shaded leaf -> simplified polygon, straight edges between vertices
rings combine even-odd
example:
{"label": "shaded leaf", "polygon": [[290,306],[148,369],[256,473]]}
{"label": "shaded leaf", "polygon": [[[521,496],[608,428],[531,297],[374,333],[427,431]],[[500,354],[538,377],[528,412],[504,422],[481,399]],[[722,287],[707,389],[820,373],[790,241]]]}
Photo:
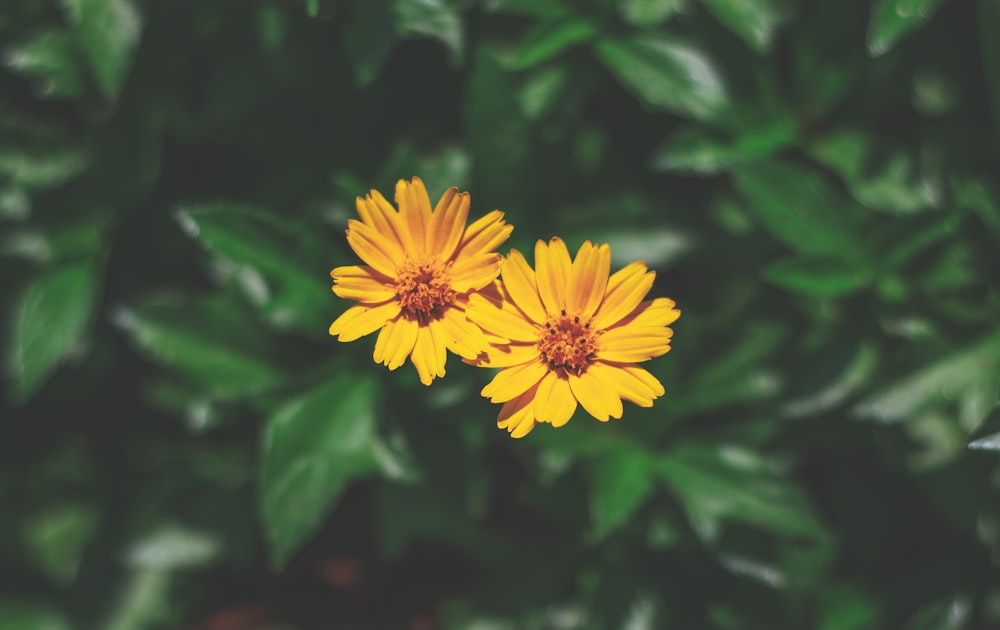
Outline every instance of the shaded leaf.
{"label": "shaded leaf", "polygon": [[139,42],[142,27],[141,16],[131,0],[63,0],[71,21],[75,26],[99,87],[105,96],[114,98],[119,94],[131,67],[135,50]]}
{"label": "shaded leaf", "polygon": [[75,39],[70,32],[63,30],[49,30],[41,33],[6,49],[4,53],[4,62],[6,66],[19,73],[36,79],[39,84],[38,92],[44,97],[66,98],[80,95],[84,90],[84,83],[78,63],[78,52]]}
{"label": "shaded leaf", "polygon": [[532,67],[550,59],[573,47],[592,40],[599,30],[589,21],[578,18],[552,23],[543,23],[533,30],[520,45],[511,63],[512,69],[521,70]]}
{"label": "shaded leaf", "polygon": [[914,615],[904,627],[904,630],[962,630],[969,627],[972,613],[972,603],[967,596],[957,595],[948,599],[940,600],[924,606]]}
{"label": "shaded leaf", "polygon": [[762,52],[769,48],[774,36],[775,30],[783,18],[780,0],[701,0],[706,8],[724,25],[740,37],[755,51]]}
{"label": "shaded leaf", "polygon": [[621,83],[638,98],[651,107],[666,110],[700,119],[712,119],[719,115],[727,103],[726,88],[724,79],[712,60],[701,50],[664,36],[640,35],[627,38],[602,40],[596,45],[595,54]]}
{"label": "shaded leaf", "polygon": [[442,42],[450,51],[452,62],[456,64],[461,60],[464,47],[464,34],[460,18],[455,8],[442,0],[395,0],[393,8],[397,30],[402,34],[414,34],[432,37]]}
{"label": "shaded leaf", "polygon": [[393,20],[390,2],[372,2],[354,3],[347,24],[343,37],[344,45],[348,55],[352,59],[355,76],[359,85],[363,87],[367,86],[375,79],[389,57],[397,42],[396,32],[388,26]]}
{"label": "shaded leaf", "polygon": [[977,22],[979,26],[979,39],[984,69],[983,75],[985,82],[993,116],[994,131],[995,137],[1000,137],[1000,3],[994,2],[978,2],[978,11]]}
{"label": "shaded leaf", "polygon": [[335,376],[307,393],[284,404],[269,418],[265,432],[260,481],[261,516],[267,537],[271,562],[274,567],[283,567],[298,548],[319,529],[340,496],[350,483],[375,471],[377,466],[373,450],[377,391],[374,380],[345,373]]}
{"label": "shaded leaf", "polygon": [[46,189],[58,186],[81,172],[88,164],[88,156],[82,151],[74,147],[55,148],[48,150],[28,150],[12,147],[0,147],[0,175],[7,176],[18,185],[28,189]]}
{"label": "shaded leaf", "polygon": [[592,490],[590,494],[590,510],[595,532],[598,537],[604,537],[629,520],[642,503],[653,491],[652,475],[653,471],[652,463],[646,453],[634,445],[625,443],[599,457],[596,461],[592,471]]}
{"label": "shaded leaf", "polygon": [[250,298],[259,304],[271,322],[280,326],[295,325],[305,330],[322,332],[328,326],[325,322],[330,305],[328,271],[320,252],[322,248],[315,231],[310,232],[300,224],[284,221],[264,211],[231,205],[182,208],[178,213],[178,220],[187,233],[207,246],[209,250],[238,266],[234,273]]}
{"label": "shaded leaf", "polygon": [[978,428],[969,436],[967,446],[969,449],[978,450],[984,450],[1000,452],[1000,408],[994,408]]}
{"label": "shaded leaf", "polygon": [[863,257],[858,247],[858,240],[848,227],[845,216],[846,203],[838,203],[838,196],[815,172],[776,162],[745,166],[735,171],[734,183],[749,203],[750,208],[765,229],[788,246],[805,254],[821,257],[828,256],[847,261],[857,261]]}
{"label": "shaded leaf", "polygon": [[7,599],[0,599],[0,630],[69,630],[71,626],[62,615],[52,608],[41,604],[36,604],[21,600]]}
{"label": "shaded leaf", "polygon": [[823,537],[823,529],[812,512],[803,494],[789,482],[775,473],[772,466],[757,454],[734,447],[705,447],[693,445],[682,445],[668,451],[657,461],[656,470],[660,477],[682,502],[696,532],[707,544],[717,542],[726,521],[737,521],[758,526],[766,531],[785,536],[815,539]]}
{"label": "shaded leaf", "polygon": [[655,170],[669,171],[697,175],[712,175],[728,171],[738,165],[751,162],[769,155],[793,141],[796,131],[785,121],[779,124],[764,124],[751,128],[733,140],[723,138],[702,127],[684,127],[677,131],[654,151],[650,166]]}
{"label": "shaded leaf", "polygon": [[59,580],[71,582],[75,577],[86,547],[97,531],[100,514],[94,505],[77,502],[66,502],[48,506],[31,517],[25,525],[24,532],[28,550],[47,574]]}
{"label": "shaded leaf", "polygon": [[879,0],[872,6],[867,38],[867,48],[870,56],[880,56],[893,48],[900,38],[920,25],[931,17],[940,4],[942,0]]}
{"label": "shaded leaf", "polygon": [[979,377],[987,373],[1000,373],[1000,335],[994,333],[967,348],[920,369],[910,375],[864,399],[853,410],[857,417],[886,423],[905,420],[918,410],[931,403],[944,400],[946,396],[957,395],[970,385],[978,382]]}
{"label": "shaded leaf", "polygon": [[64,359],[68,357],[80,343],[90,321],[97,297],[98,281],[93,265],[81,263],[61,266],[47,272],[33,281],[19,301],[13,316],[13,334],[9,362],[14,380],[14,397],[22,402],[33,395]]}
{"label": "shaded leaf", "polygon": [[115,322],[130,335],[134,343],[156,360],[182,372],[187,377],[201,384],[213,397],[230,398],[254,395],[284,382],[284,374],[274,358],[267,340],[232,300],[222,296],[196,300],[159,299],[146,301],[134,307],[122,308],[115,314]]}
{"label": "shaded leaf", "polygon": [[866,274],[855,269],[834,258],[797,257],[774,262],[763,269],[762,276],[768,281],[793,291],[814,297],[827,298],[839,297],[851,294],[863,288],[867,279]]}

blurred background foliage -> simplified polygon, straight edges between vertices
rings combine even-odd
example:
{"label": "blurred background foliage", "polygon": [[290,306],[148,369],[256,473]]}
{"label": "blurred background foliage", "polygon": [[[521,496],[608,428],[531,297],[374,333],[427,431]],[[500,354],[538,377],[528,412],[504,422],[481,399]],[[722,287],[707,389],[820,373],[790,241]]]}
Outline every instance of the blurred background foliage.
{"label": "blurred background foliage", "polygon": [[[5,365],[0,424],[0,629],[13,630],[460,628],[464,629],[678,628],[961,629],[1000,627],[1000,411],[1000,207],[997,140],[1000,129],[1000,2],[924,0],[287,0],[26,0],[0,5],[0,317]],[[338,345],[325,331],[347,304],[329,293],[329,269],[356,261],[342,234],[356,196],[415,174],[435,197],[452,184],[471,191],[474,217],[499,207],[516,227],[510,245],[526,251],[538,237],[610,242],[616,266],[642,258],[659,272],[653,294],[673,297],[683,311],[670,354],[649,364],[668,390],[652,409],[628,408],[622,421],[602,425],[582,414],[559,431],[543,426],[519,442],[495,428],[496,408],[477,394],[490,375],[450,359],[448,378],[424,389],[410,365],[390,374],[370,360],[373,339]]]}

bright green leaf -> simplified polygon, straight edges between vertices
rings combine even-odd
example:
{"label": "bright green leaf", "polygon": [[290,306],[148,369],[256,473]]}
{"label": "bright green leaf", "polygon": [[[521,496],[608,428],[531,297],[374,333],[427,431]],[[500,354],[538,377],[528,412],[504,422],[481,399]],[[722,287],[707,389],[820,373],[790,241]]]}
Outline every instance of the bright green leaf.
{"label": "bright green leaf", "polygon": [[917,411],[931,403],[944,401],[946,396],[954,396],[960,394],[967,387],[977,382],[982,375],[990,373],[1000,373],[1000,334],[994,333],[967,348],[919,369],[912,374],[864,399],[853,409],[856,416],[885,423],[901,421],[911,417]]}
{"label": "bright green leaf", "polygon": [[843,297],[862,289],[866,280],[866,275],[834,258],[797,257],[778,261],[765,267],[762,273],[763,278],[777,285],[798,293],[814,297],[825,298]]}
{"label": "bright green leaf", "polygon": [[42,151],[0,146],[0,175],[9,177],[15,183],[28,189],[46,189],[56,187],[83,171],[88,164],[88,157],[83,151],[71,147],[59,148]]}
{"label": "bright green leaf", "polygon": [[456,64],[461,60],[464,47],[464,32],[460,17],[455,8],[443,0],[395,0],[393,7],[396,27],[401,34],[413,34],[432,37],[442,42],[450,50],[452,62]]}
{"label": "bright green leaf", "polygon": [[79,345],[88,326],[97,297],[98,282],[93,265],[81,263],[62,266],[49,271],[36,279],[29,285],[13,313],[13,335],[9,360],[14,379],[15,397],[23,402],[33,395],[64,359],[68,357]]}
{"label": "bright green leaf", "polygon": [[276,567],[283,567],[298,548],[319,529],[340,496],[350,483],[378,469],[373,449],[375,434],[375,408],[378,392],[374,380],[358,377],[346,371],[300,397],[292,400],[277,410],[269,419],[266,428],[260,482],[260,506],[272,563]]}
{"label": "bright green leaf", "polygon": [[684,10],[687,6],[688,0],[623,0],[619,5],[619,10],[625,21],[639,28],[647,28],[655,26],[665,21],[674,14]]}
{"label": "bright green leaf", "polygon": [[210,534],[184,527],[172,525],[159,528],[130,545],[125,558],[128,565],[136,569],[156,571],[173,571],[204,566],[219,556],[222,548],[222,541]]}
{"label": "bright green leaf", "polygon": [[775,32],[783,17],[779,0],[701,0],[706,8],[724,25],[740,37],[755,51],[762,52],[769,48]]}
{"label": "bright green leaf", "polygon": [[577,19],[550,23],[542,23],[528,35],[525,41],[518,47],[518,51],[511,64],[512,69],[521,70],[529,68],[548,60],[573,47],[592,40],[598,32],[596,27],[589,21]]}
{"label": "bright green leaf", "polygon": [[623,443],[616,448],[602,455],[596,460],[592,474],[592,490],[590,494],[590,509],[595,531],[598,537],[604,537],[618,527],[627,522],[653,490],[652,475],[652,463],[644,451],[631,444]]}
{"label": "bright green leaf", "polygon": [[119,94],[131,67],[135,50],[139,42],[142,26],[141,16],[131,0],[63,0],[71,21],[76,27],[98,84],[105,96],[113,98]]}
{"label": "bright green leaf", "polygon": [[131,308],[121,308],[114,319],[131,337],[133,342],[158,361],[174,368],[201,385],[214,397],[225,399],[253,395],[274,387],[284,381],[283,371],[274,358],[265,336],[253,324],[252,319],[232,300],[221,297],[183,300],[165,299],[151,300]]}
{"label": "bright green leaf", "polygon": [[628,38],[600,40],[595,49],[596,55],[619,81],[636,96],[650,107],[666,110],[700,119],[711,119],[717,117],[725,107],[727,98],[724,79],[712,61],[701,49],[679,42],[675,39],[656,35],[640,35]]}
{"label": "bright green leaf", "polygon": [[858,249],[858,240],[848,227],[844,215],[848,204],[839,200],[837,195],[815,172],[775,162],[750,165],[736,170],[734,181],[763,227],[775,237],[797,251],[814,256],[832,256],[848,261],[856,261],[863,257]]}
{"label": "bright green leaf", "polygon": [[749,129],[734,139],[726,139],[702,127],[684,127],[673,134],[655,150],[651,159],[651,167],[655,170],[683,173],[693,175],[713,175],[731,170],[735,166],[766,157],[790,143],[794,138],[794,131],[786,123],[777,125],[762,124]]}
{"label": "bright green leaf", "polygon": [[903,36],[917,27],[930,18],[941,3],[941,0],[879,0],[872,6],[867,39],[867,48],[870,56],[879,56],[889,51]]}

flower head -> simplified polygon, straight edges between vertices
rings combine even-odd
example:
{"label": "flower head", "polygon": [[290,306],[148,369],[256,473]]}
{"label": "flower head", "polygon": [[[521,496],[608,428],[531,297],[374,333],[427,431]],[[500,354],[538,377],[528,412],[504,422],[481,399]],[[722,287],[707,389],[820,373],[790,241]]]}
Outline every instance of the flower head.
{"label": "flower head", "polygon": [[476,365],[503,368],[482,391],[482,395],[502,404],[497,423],[516,437],[525,436],[539,421],[562,427],[571,418],[579,404],[599,421],[622,417],[622,399],[647,408],[665,391],[658,379],[636,364],[669,352],[673,331],[667,327],[681,315],[669,298],[644,299],[656,275],[641,262],[634,262],[610,276],[610,247],[605,244],[597,246],[585,241],[572,261],[564,242],[557,237],[535,243],[535,271],[517,250],[512,250],[502,265],[502,280],[495,282],[491,290],[472,295],[466,315],[488,333],[509,339],[509,343],[493,344]]}
{"label": "flower head", "polygon": [[495,210],[467,226],[470,203],[469,195],[452,187],[445,192],[432,212],[424,184],[416,176],[409,182],[401,180],[396,184],[395,198],[399,212],[376,190],[355,202],[361,220],[348,220],[347,239],[351,247],[366,264],[332,269],[333,293],[356,302],[331,324],[329,332],[343,342],[352,341],[380,329],[374,351],[374,360],[395,371],[409,356],[425,386],[436,377],[445,375],[446,349],[467,359],[475,359],[491,341],[464,315],[470,293],[491,284],[500,272],[502,257],[493,251],[507,239],[513,228],[504,221],[502,212]]}

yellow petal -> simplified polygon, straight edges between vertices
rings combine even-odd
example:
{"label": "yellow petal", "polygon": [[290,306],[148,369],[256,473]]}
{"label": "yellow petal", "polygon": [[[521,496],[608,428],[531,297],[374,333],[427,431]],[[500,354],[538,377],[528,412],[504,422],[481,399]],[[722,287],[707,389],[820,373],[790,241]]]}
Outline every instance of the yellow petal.
{"label": "yellow petal", "polygon": [[528,434],[536,424],[533,412],[533,402],[538,385],[536,385],[518,397],[505,403],[499,413],[497,423],[498,428],[507,429],[513,438],[521,438]]}
{"label": "yellow petal", "polygon": [[567,379],[561,377],[554,372],[549,372],[540,382],[535,396],[534,411],[536,421],[550,423],[555,427],[560,427],[568,422],[577,408],[577,401],[571,390]]}
{"label": "yellow petal", "polygon": [[636,325],[641,326],[666,326],[674,322],[681,315],[681,311],[675,308],[675,302],[668,298],[661,297],[641,302],[635,310],[612,327]]}
{"label": "yellow petal", "polygon": [[412,244],[413,250],[411,254],[418,257],[424,256],[427,250],[429,226],[431,221],[430,201],[423,183],[418,177],[413,177],[410,183],[401,179],[396,183],[395,198],[402,222]]}
{"label": "yellow petal", "polygon": [[436,327],[435,334],[439,340],[444,340],[449,350],[466,359],[475,360],[490,347],[490,342],[478,326],[467,318],[463,309],[454,305],[444,310],[441,318],[430,322],[431,327]]}
{"label": "yellow petal", "polygon": [[537,341],[539,336],[538,328],[518,312],[512,304],[503,303],[504,308],[498,308],[486,298],[479,294],[475,293],[470,296],[469,306],[466,310],[466,316],[488,333],[493,333],[501,337],[513,340],[526,341]]}
{"label": "yellow petal", "polygon": [[530,389],[540,381],[549,371],[547,365],[539,361],[535,361],[501,370],[481,391],[481,395],[488,398],[493,402],[505,402],[513,399]]}
{"label": "yellow petal", "polygon": [[591,318],[603,298],[608,281],[610,265],[610,248],[606,243],[595,247],[587,240],[579,249],[571,268],[566,299],[568,311],[584,319]]}
{"label": "yellow petal", "polygon": [[445,376],[446,348],[444,341],[436,338],[433,327],[427,326],[420,326],[414,347],[411,356],[411,361],[416,368],[421,381],[425,385],[430,385],[436,377],[441,377]]}
{"label": "yellow petal", "polygon": [[499,368],[509,367],[537,360],[541,356],[536,344],[521,344],[492,344],[485,352],[485,357],[475,364],[480,367]]}
{"label": "yellow petal", "polygon": [[338,336],[339,341],[344,342],[352,341],[371,333],[385,325],[388,321],[400,314],[399,304],[393,300],[385,304],[377,305],[358,304],[349,308],[331,324],[329,331],[330,335]]}
{"label": "yellow petal", "polygon": [[662,384],[649,372],[635,365],[610,365],[599,361],[588,367],[587,372],[593,375],[622,398],[642,407],[649,407],[653,405],[653,400],[662,395],[664,391]]}
{"label": "yellow petal", "polygon": [[391,280],[367,266],[342,266],[331,270],[331,276],[334,281],[333,292],[340,297],[366,303],[380,303],[395,297],[395,287],[390,284]]}
{"label": "yellow petal", "polygon": [[512,249],[503,264],[502,271],[504,287],[518,307],[537,324],[544,324],[547,319],[547,315],[540,299],[537,288],[535,274],[523,256],[519,251]]}
{"label": "yellow petal", "polygon": [[604,298],[594,317],[593,326],[600,330],[610,327],[631,313],[641,302],[652,286],[655,276],[655,272],[647,272],[645,264],[640,260],[627,266],[610,277]]}
{"label": "yellow petal", "polygon": [[552,237],[548,245],[542,240],[536,241],[535,254],[536,280],[539,294],[547,312],[553,316],[566,308],[566,291],[571,265],[569,254],[564,242],[558,237]]}
{"label": "yellow petal", "polygon": [[509,236],[514,227],[503,221],[504,213],[498,210],[494,210],[471,224],[466,228],[454,257],[473,256],[478,254],[494,252]]}
{"label": "yellow petal", "polygon": [[359,215],[364,223],[368,225],[375,231],[396,243],[403,252],[413,248],[407,238],[398,213],[378,191],[373,189],[367,197],[363,199],[359,197],[356,200],[356,207]]}
{"label": "yellow petal", "polygon": [[669,351],[673,332],[670,328],[658,326],[640,326],[631,325],[615,327],[606,331],[601,335],[597,354],[598,358],[607,361],[629,363],[640,362],[664,354]]}
{"label": "yellow petal", "polygon": [[496,279],[501,270],[502,260],[501,254],[491,253],[472,256],[463,256],[456,261],[450,271],[452,289],[460,293],[481,289]]}
{"label": "yellow petal", "polygon": [[396,271],[403,258],[403,253],[399,246],[375,231],[367,225],[359,221],[352,219],[348,221],[347,240],[354,251],[369,265],[382,274],[389,277],[395,277]]}
{"label": "yellow petal", "polygon": [[448,260],[454,252],[460,240],[467,221],[470,205],[470,198],[467,192],[459,193],[457,187],[451,187],[443,194],[432,214],[429,237],[429,250],[430,254],[439,256],[442,260]]}
{"label": "yellow petal", "polygon": [[374,360],[385,365],[391,370],[399,368],[410,354],[414,347],[419,326],[418,322],[404,317],[400,317],[389,322],[383,329],[378,338],[373,355]]}
{"label": "yellow petal", "polygon": [[570,387],[573,394],[588,413],[602,422],[608,421],[609,417],[620,418],[623,412],[623,408],[621,400],[614,390],[608,388],[590,369],[579,375],[569,374],[568,378]]}

